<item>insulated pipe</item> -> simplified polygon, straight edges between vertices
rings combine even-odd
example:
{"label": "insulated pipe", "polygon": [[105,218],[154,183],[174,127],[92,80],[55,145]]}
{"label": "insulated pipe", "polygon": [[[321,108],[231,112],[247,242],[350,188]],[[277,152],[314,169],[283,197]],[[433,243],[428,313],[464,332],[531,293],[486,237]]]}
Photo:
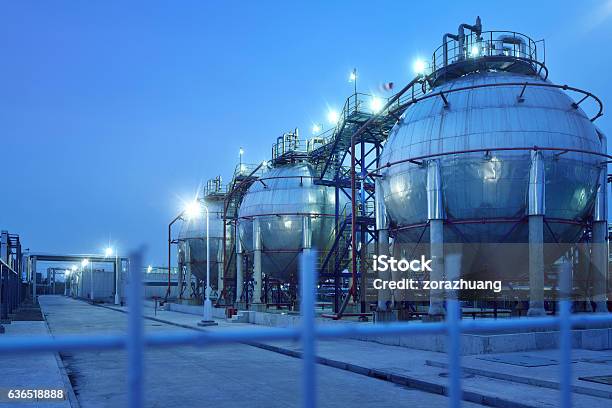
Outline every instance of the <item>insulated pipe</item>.
{"label": "insulated pipe", "polygon": [[236,234],[236,288],[235,301],[239,303],[243,289],[244,279],[242,265],[243,267],[243,251],[241,242],[239,237]]}
{"label": "insulated pipe", "polygon": [[595,304],[595,312],[607,312],[607,285],[608,263],[607,199],[606,195],[607,191],[607,165],[603,165],[600,171],[599,180],[593,216],[593,228],[592,232],[593,240],[591,261],[592,261],[593,278],[592,285],[593,290],[592,295],[592,299]]}
{"label": "insulated pipe", "polygon": [[[430,273],[430,281],[442,281],[444,277],[444,235],[443,231],[445,218],[442,200],[442,186],[440,170],[440,165],[438,160],[433,160],[428,163],[427,170],[427,197],[428,215],[430,231],[430,255],[432,262],[432,270]],[[430,302],[428,314],[431,316],[441,316],[446,313],[443,306],[444,296],[444,291],[441,289],[430,289]]]}
{"label": "insulated pipe", "polygon": [[254,252],[253,277],[254,281],[253,288],[253,295],[252,304],[261,304],[262,286],[262,249],[261,234],[260,221],[258,217],[253,218],[253,244]]}
{"label": "insulated pipe", "polygon": [[[497,41],[502,44],[501,55],[503,54],[503,44],[510,44],[519,46],[519,53],[518,57],[528,58],[526,50],[527,47],[524,39],[520,37],[517,37],[509,35],[501,35],[497,37]],[[517,56],[516,54],[512,56]]]}
{"label": "insulated pipe", "polygon": [[472,25],[464,23],[460,24],[458,30],[458,34],[456,35],[449,33],[444,34],[443,39],[443,65],[446,66],[448,65],[448,40],[449,38],[459,42],[459,47],[461,60],[463,56],[463,50],[465,38],[465,27],[480,36],[482,32],[482,26],[480,17],[478,16],[476,20],[476,24]]}
{"label": "insulated pipe", "polygon": [[191,284],[192,280],[192,268],[191,247],[190,243],[187,239],[185,242],[185,269],[186,275],[185,279],[187,288],[188,289],[187,298],[190,299],[192,298],[192,288]]}
{"label": "insulated pipe", "polygon": [[458,36],[450,33],[446,33],[443,37],[443,65],[446,67],[448,64],[448,40],[449,38],[455,40],[456,42],[459,38]]}
{"label": "insulated pipe", "polygon": [[[389,245],[389,226],[387,214],[383,196],[380,178],[375,178],[375,205],[376,227],[378,236],[377,249],[378,256],[390,256]],[[386,287],[377,291],[378,299],[378,311],[386,311],[390,308],[392,296],[391,290]],[[378,271],[378,278],[387,281],[392,278],[390,270]]]}
{"label": "insulated pipe", "polygon": [[222,259],[222,246],[218,245],[217,251],[217,255],[216,260],[217,258],[218,278],[218,292],[219,294],[218,301],[221,297],[221,293],[223,292],[224,288],[224,271]]}
{"label": "insulated pipe", "polygon": [[531,164],[529,176],[528,197],[529,253],[529,276],[530,294],[528,316],[541,316],[545,315],[544,304],[544,244],[543,239],[545,207],[545,180],[544,163],[541,152],[537,151],[533,151],[531,155]]}

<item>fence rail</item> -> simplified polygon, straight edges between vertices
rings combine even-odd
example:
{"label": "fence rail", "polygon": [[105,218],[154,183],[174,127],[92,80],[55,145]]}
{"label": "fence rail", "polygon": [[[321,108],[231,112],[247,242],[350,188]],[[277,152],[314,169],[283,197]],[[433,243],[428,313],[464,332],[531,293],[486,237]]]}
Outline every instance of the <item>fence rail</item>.
{"label": "fence rail", "polygon": [[[300,262],[302,320],[299,328],[286,328],[248,329],[226,331],[195,331],[160,334],[144,334],[142,307],[142,286],[140,273],[130,274],[128,303],[129,307],[128,327],[126,335],[65,335],[53,337],[0,337],[0,353],[28,353],[124,349],[128,350],[128,363],[129,399],[131,408],[143,407],[143,355],[145,347],[168,347],[186,345],[205,346],[230,343],[276,340],[301,340],[303,348],[303,374],[302,405],[309,408],[316,406],[316,340],[321,339],[344,338],[359,335],[374,335],[378,336],[446,334],[449,338],[449,406],[458,408],[462,400],[460,338],[461,333],[499,332],[510,329],[558,329],[560,333],[560,386],[559,407],[571,407],[571,327],[598,326],[612,324],[612,314],[588,315],[571,315],[571,302],[566,298],[560,301],[560,316],[489,321],[470,320],[462,321],[459,314],[460,306],[457,300],[447,300],[447,316],[445,321],[426,324],[396,323],[369,325],[341,324],[316,326],[314,312],[316,284],[317,280],[315,264],[317,253],[313,251],[302,255]],[[130,271],[141,271],[141,257],[137,254],[131,254]]]}

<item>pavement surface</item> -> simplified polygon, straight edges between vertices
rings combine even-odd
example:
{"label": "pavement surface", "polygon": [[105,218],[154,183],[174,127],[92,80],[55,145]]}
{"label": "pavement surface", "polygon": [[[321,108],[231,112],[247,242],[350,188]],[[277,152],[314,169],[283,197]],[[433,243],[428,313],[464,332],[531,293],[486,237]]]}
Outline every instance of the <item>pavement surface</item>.
{"label": "pavement surface", "polygon": [[[299,344],[288,342],[281,351],[276,343],[258,347],[241,344],[232,344],[204,348],[198,347],[152,348],[145,351],[145,390],[147,407],[179,407],[183,408],[207,406],[224,407],[300,407],[302,362],[291,355],[289,347],[299,351]],[[372,407],[403,406],[432,408],[449,406],[445,396],[345,369],[319,364],[317,368],[317,398],[320,407]],[[125,352],[120,351],[63,353],[61,356],[80,406],[84,408],[97,407],[126,407],[127,396]],[[41,296],[40,303],[51,331],[56,336],[64,334],[92,334],[126,332],[127,315],[118,311],[59,296]],[[199,320],[197,316],[163,311],[154,316],[153,310],[145,309],[146,314],[160,320],[145,320],[145,329],[147,333],[194,330]],[[378,361],[378,349],[388,348],[378,344],[346,340],[351,343],[325,341],[319,343],[320,350],[330,350],[357,345],[372,345],[369,349],[359,351],[371,354],[365,357],[370,361]],[[219,320],[219,326],[208,327],[204,330],[237,330],[254,325],[234,324]],[[470,402],[463,402],[465,407],[481,406]],[[412,354],[412,350],[400,349],[399,353]],[[435,367],[437,373],[445,371]],[[394,363],[393,367],[400,367],[399,363]]]}
{"label": "pavement surface", "polygon": [[[29,408],[67,408],[71,406],[68,398],[56,401],[46,400],[23,400],[9,399],[8,394],[9,390],[62,390],[65,394],[69,386],[62,375],[55,353],[42,353],[34,355],[30,354],[4,355],[0,354],[0,368],[2,372],[0,376],[0,408],[18,407]],[[35,336],[46,337],[50,336],[46,323],[42,321],[14,321],[10,324],[4,325],[6,333],[0,335],[0,341],[15,336]]]}
{"label": "pavement surface", "polygon": [[[559,407],[559,359],[557,350],[541,350],[537,351],[467,356],[462,357],[464,399],[484,405],[507,407]],[[432,393],[447,394],[447,358],[445,353],[417,350],[371,342],[348,339],[318,341],[317,354],[324,365],[401,385],[406,385]],[[573,407],[612,406],[612,385],[600,384],[580,379],[595,376],[612,376],[612,350],[598,351],[575,349],[572,354],[573,400]],[[198,316],[176,312],[144,308],[145,316],[158,322],[165,322],[197,330],[239,330],[244,327],[266,329],[266,327],[251,324],[233,323],[223,320],[217,320],[218,326],[202,329],[197,326]],[[301,350],[299,342],[282,341],[260,344],[261,348],[294,357],[299,357]],[[116,310],[127,311],[125,307],[107,306]]]}

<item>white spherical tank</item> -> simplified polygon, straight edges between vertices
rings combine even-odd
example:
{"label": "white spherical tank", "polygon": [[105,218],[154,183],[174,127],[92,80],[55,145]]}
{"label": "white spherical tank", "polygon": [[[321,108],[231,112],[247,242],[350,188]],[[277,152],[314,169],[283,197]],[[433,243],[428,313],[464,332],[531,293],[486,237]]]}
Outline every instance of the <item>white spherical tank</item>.
{"label": "white spherical tank", "polygon": [[[430,217],[428,213],[428,167],[435,161],[438,169],[445,222],[444,243],[527,243],[528,189],[534,151],[538,152],[543,162],[545,186],[544,202],[546,226],[544,242],[577,242],[593,210],[594,204],[606,148],[606,139],[581,108],[564,91],[539,75],[537,65],[517,59],[523,69],[512,69],[496,62],[495,69],[469,61],[461,61],[474,67],[448,79],[438,77],[424,97],[409,106],[390,133],[381,155],[381,184],[387,211],[397,243],[428,242],[428,234],[421,234]],[[482,61],[497,61],[501,58],[512,58],[504,54],[493,54],[490,47]],[[525,272],[525,268],[518,268],[525,259],[516,259],[512,267]],[[547,262],[552,262],[559,254],[547,253]],[[495,47],[495,40],[488,46]]]}
{"label": "white spherical tank", "polygon": [[206,213],[203,206],[208,207],[209,215],[209,242],[210,264],[210,281],[212,289],[217,289],[218,279],[218,266],[223,262],[221,254],[223,239],[223,200],[215,196],[207,196],[200,199],[202,210],[196,217],[186,218],[179,233],[179,267],[190,268],[192,273],[199,279],[206,281]]}
{"label": "white spherical tank", "polygon": [[260,226],[262,249],[262,271],[268,276],[287,281],[297,277],[297,261],[303,247],[303,225],[304,217],[310,218],[311,238],[312,248],[325,251],[333,240],[335,205],[334,188],[314,184],[316,173],[312,166],[305,162],[290,164],[282,165],[269,169],[256,181],[250,186],[239,207],[239,236],[245,251],[250,252],[254,251],[253,234],[253,221],[258,218]]}

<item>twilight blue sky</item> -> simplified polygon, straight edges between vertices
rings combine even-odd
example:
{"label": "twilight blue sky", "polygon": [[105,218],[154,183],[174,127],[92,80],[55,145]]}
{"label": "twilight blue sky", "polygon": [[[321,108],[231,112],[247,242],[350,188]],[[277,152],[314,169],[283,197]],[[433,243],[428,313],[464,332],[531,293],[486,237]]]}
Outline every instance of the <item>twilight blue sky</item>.
{"label": "twilight blue sky", "polygon": [[[460,22],[471,22],[480,14],[485,30],[515,30],[545,41],[551,80],[591,90],[607,104],[612,104],[611,68],[612,0],[561,1],[463,2],[361,1],[239,1],[123,2],[119,1],[53,2],[20,0],[0,3],[0,162],[1,166],[0,227],[21,234],[24,245],[37,252],[99,253],[109,241],[123,252],[144,242],[149,246],[149,263],[164,265],[167,223],[181,208],[180,200],[192,197],[200,180],[220,174],[227,181],[238,158],[238,147],[244,146],[246,163],[269,159],[271,143],[280,133],[297,126],[308,136],[312,122],[324,122],[327,106],[340,108],[353,87],[346,81],[351,68],[358,67],[360,91],[376,91],[382,81],[394,81],[400,86],[411,80],[413,60],[418,56],[428,57],[440,43],[443,32],[455,32]],[[596,122],[608,134],[612,133],[612,118],[605,116]]]}

